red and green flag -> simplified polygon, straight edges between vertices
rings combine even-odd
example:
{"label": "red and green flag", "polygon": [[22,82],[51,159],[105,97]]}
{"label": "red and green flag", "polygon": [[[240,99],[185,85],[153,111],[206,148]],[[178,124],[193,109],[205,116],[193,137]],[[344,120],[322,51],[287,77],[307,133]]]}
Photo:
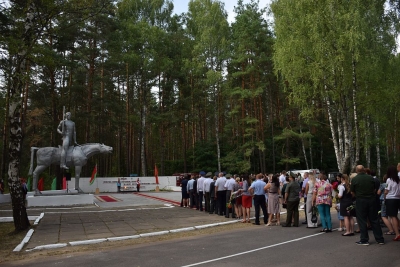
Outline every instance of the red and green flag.
{"label": "red and green flag", "polygon": [[96,164],[92,172],[91,178],[89,182],[90,184],[91,185],[92,185],[96,178],[97,174],[97,164]]}

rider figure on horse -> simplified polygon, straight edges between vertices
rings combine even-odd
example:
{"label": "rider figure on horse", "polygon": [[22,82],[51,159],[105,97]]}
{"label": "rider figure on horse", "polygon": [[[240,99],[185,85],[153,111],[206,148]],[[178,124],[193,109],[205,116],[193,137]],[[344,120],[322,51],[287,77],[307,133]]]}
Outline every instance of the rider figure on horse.
{"label": "rider figure on horse", "polygon": [[61,154],[60,167],[65,169],[69,169],[66,165],[66,157],[69,146],[70,147],[74,145],[78,145],[76,141],[76,136],[75,123],[69,118],[71,118],[71,114],[72,113],[69,112],[65,113],[65,120],[63,117],[63,119],[60,123],[57,128],[57,132],[61,134],[62,136],[63,142],[61,150]]}

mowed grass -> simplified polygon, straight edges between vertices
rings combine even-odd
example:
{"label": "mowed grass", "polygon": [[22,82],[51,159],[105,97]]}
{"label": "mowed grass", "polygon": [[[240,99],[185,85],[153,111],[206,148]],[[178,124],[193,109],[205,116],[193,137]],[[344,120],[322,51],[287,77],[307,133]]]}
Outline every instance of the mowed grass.
{"label": "mowed grass", "polygon": [[10,222],[11,223],[5,222],[7,223],[0,223],[0,263],[2,262],[11,260],[16,258],[16,256],[20,253],[16,252],[13,252],[14,248],[22,241],[29,229],[25,231],[23,231],[16,233],[13,231],[15,230],[14,223]]}

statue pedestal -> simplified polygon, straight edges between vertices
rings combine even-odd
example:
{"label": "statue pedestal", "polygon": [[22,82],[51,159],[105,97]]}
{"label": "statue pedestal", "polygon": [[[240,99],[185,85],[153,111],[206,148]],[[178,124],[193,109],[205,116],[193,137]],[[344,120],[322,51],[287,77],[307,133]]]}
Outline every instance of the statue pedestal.
{"label": "statue pedestal", "polygon": [[70,195],[76,195],[79,193],[78,190],[72,189],[67,189],[69,190],[63,189],[65,190],[49,190],[41,191],[40,190],[41,194],[35,194],[35,192],[29,192],[27,193],[27,197],[32,196],[53,196]]}
{"label": "statue pedestal", "polygon": [[[29,192],[33,194],[28,194],[26,199],[27,201],[27,207],[39,207],[60,206],[86,205],[93,205],[94,195],[92,194],[78,194],[77,191],[73,193],[66,193],[65,190],[52,190],[50,191],[42,191],[42,195],[35,195],[31,192]],[[62,191],[61,194],[53,191]]]}
{"label": "statue pedestal", "polygon": [[9,203],[11,202],[11,198],[10,194],[0,194],[0,203]]}

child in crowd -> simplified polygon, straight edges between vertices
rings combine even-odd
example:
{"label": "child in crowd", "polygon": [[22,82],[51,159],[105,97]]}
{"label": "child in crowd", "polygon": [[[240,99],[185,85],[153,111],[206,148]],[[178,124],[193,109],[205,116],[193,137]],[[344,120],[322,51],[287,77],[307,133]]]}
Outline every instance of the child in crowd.
{"label": "child in crowd", "polygon": [[336,205],[335,209],[337,210],[337,214],[339,222],[339,226],[338,231],[343,231],[345,230],[344,221],[344,217],[340,215],[340,205],[339,201]]}

